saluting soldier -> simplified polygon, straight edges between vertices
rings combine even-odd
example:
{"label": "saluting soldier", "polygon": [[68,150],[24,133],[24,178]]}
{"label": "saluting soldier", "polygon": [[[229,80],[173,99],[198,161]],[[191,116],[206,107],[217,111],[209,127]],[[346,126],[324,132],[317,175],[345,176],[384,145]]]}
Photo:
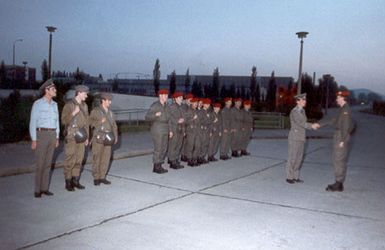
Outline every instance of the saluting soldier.
{"label": "saluting soldier", "polygon": [[186,114],[186,153],[188,165],[192,167],[198,166],[197,158],[199,153],[199,136],[198,138],[199,130],[200,122],[199,122],[197,106],[198,106],[198,99],[196,98],[192,98],[191,101],[191,105],[189,109]]}
{"label": "saluting soldier", "polygon": [[289,132],[288,141],[288,158],[286,166],[286,181],[291,184],[304,182],[300,178],[300,170],[302,162],[304,150],[304,146],[306,137],[306,129],[316,129],[320,126],[317,124],[312,124],[307,122],[306,114],[304,108],[306,105],[306,92],[295,96],[296,101],[297,105],[292,110],[290,113],[290,123],[291,127]]}
{"label": "saluting soldier", "polygon": [[180,155],[185,132],[185,125],[184,112],[182,106],[183,96],[183,92],[175,92],[173,95],[174,102],[170,105],[170,130],[173,135],[169,140],[168,151],[168,158],[170,162],[170,168],[176,169],[180,169],[184,167],[184,166],[180,164],[179,159]]}
{"label": "saluting soldier", "polygon": [[[185,96],[185,101],[182,106],[183,111],[186,115],[186,113],[191,105],[191,99],[194,97],[193,94],[189,93]],[[181,156],[181,161],[187,162],[186,141],[187,141],[186,137],[186,133],[185,131],[183,143],[182,145]],[[187,126],[185,122],[185,130]]]}
{"label": "saluting soldier", "polygon": [[[82,163],[84,158],[85,148],[88,144],[89,126],[88,122],[89,116],[87,104],[85,102],[89,89],[86,85],[79,85],[75,87],[75,97],[66,103],[63,108],[61,120],[65,128],[65,160],[63,170],[64,170],[65,184],[66,191],[74,191],[74,188],[82,189],[86,188],[79,183]],[[87,133],[81,138],[82,140],[78,142],[76,137],[76,133],[80,133],[80,131]]]}
{"label": "saluting soldier", "polygon": [[213,106],[213,112],[211,112],[211,122],[210,135],[210,139],[208,151],[208,161],[218,161],[215,157],[216,153],[217,154],[221,138],[222,132],[222,120],[220,112],[221,107],[221,103],[214,103]]}
{"label": "saluting soldier", "polygon": [[331,184],[326,187],[326,191],[338,191],[342,192],[344,188],[343,184],[346,178],[347,165],[348,153],[348,148],[350,139],[350,135],[354,129],[354,124],[351,113],[351,110],[347,102],[349,95],[349,91],[338,91],[337,93],[336,102],[340,108],[337,117],[329,121],[322,121],[321,119],[320,126],[331,125],[335,125],[335,130],[333,138],[333,150],[332,159],[334,168],[335,178],[335,183]]}
{"label": "saluting soldier", "polygon": [[241,156],[238,151],[240,151],[241,147],[241,133],[242,121],[243,117],[241,108],[242,104],[242,99],[237,97],[234,101],[234,106],[231,110],[232,116],[233,122],[232,120],[231,139],[231,143],[232,157],[239,157]]}
{"label": "saluting soldier", "polygon": [[168,97],[168,90],[164,89],[158,91],[159,100],[153,103],[147,113],[145,119],[152,122],[151,130],[151,134],[154,146],[153,159],[153,172],[160,174],[166,173],[169,171],[163,168],[162,165],[167,153],[168,139],[172,137],[173,133],[171,132],[169,127],[170,119],[170,112],[169,107],[167,103]]}
{"label": "saluting soldier", "polygon": [[251,100],[245,100],[243,103],[244,109],[243,107],[242,114],[242,119],[241,126],[242,124],[241,133],[241,138],[240,143],[241,141],[241,148],[240,146],[241,151],[241,155],[245,155],[246,156],[251,154],[247,151],[248,144],[249,145],[253,129],[253,119],[252,115],[250,111],[251,105]]}
{"label": "saluting soldier", "polygon": [[98,187],[101,183],[108,185],[112,183],[106,178],[111,156],[111,149],[112,145],[118,143],[118,131],[116,122],[115,117],[113,113],[110,108],[113,96],[109,93],[103,92],[100,95],[100,106],[94,108],[91,112],[89,120],[90,125],[93,130],[92,147],[93,158],[92,159],[92,173],[94,180],[94,185]]}
{"label": "saluting soldier", "polygon": [[231,142],[231,136],[232,124],[233,120],[231,108],[232,102],[232,98],[228,97],[224,98],[225,106],[222,110],[221,112],[222,120],[222,136],[220,146],[220,159],[223,160],[227,160],[231,158],[228,155],[228,154],[230,150]]}
{"label": "saluting soldier", "polygon": [[29,131],[32,142],[30,148],[36,152],[35,184],[34,197],[40,198],[42,194],[49,196],[53,195],[53,193],[49,191],[49,176],[54,150],[59,144],[59,135],[60,131],[59,122],[59,115],[57,103],[53,101],[53,97],[56,97],[56,88],[52,79],[49,79],[43,83],[39,89],[44,96],[34,102],[32,107],[29,127]]}
{"label": "saluting soldier", "polygon": [[203,99],[202,100],[202,107],[199,114],[200,126],[200,130],[199,134],[200,136],[200,146],[199,148],[200,152],[198,158],[198,163],[201,164],[205,164],[209,162],[206,158],[207,153],[209,145],[210,138],[211,117],[211,113],[210,109],[211,101],[209,98],[205,98]]}

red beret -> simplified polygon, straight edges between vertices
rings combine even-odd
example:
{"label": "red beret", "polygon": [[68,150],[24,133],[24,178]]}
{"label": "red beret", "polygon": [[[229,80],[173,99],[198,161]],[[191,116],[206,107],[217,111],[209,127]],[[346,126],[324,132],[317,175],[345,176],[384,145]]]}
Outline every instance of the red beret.
{"label": "red beret", "polygon": [[181,92],[175,92],[172,97],[175,98],[177,98],[183,96],[183,93]]}
{"label": "red beret", "polygon": [[198,102],[198,99],[200,98],[191,98],[190,102],[193,103]]}
{"label": "red beret", "polygon": [[215,103],[214,102],[213,107],[216,107],[219,108],[217,107],[221,108],[221,104],[219,103]]}
{"label": "red beret", "polygon": [[192,99],[194,97],[193,94],[189,93],[185,96],[185,99]]}
{"label": "red beret", "polygon": [[339,96],[345,97],[349,97],[350,94],[349,91],[338,91],[336,95]]}
{"label": "red beret", "polygon": [[203,104],[211,104],[211,100],[209,98],[205,98],[202,100]]}
{"label": "red beret", "polygon": [[246,100],[242,103],[245,105],[251,105],[252,101],[251,103],[251,100]]}
{"label": "red beret", "polygon": [[235,97],[234,102],[242,102],[242,99],[240,98],[236,98]]}
{"label": "red beret", "polygon": [[168,96],[168,90],[166,89],[161,89],[158,91],[158,95],[160,95],[167,94]]}
{"label": "red beret", "polygon": [[232,101],[232,98],[230,97],[226,97],[225,99],[224,97],[224,102]]}

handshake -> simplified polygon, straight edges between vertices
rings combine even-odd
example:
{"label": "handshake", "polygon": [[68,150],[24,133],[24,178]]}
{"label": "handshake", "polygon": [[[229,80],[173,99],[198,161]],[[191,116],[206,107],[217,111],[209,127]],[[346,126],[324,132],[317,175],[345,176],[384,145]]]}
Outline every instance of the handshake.
{"label": "handshake", "polygon": [[311,126],[312,129],[315,130],[319,129],[320,128],[320,124],[318,123],[313,123]]}

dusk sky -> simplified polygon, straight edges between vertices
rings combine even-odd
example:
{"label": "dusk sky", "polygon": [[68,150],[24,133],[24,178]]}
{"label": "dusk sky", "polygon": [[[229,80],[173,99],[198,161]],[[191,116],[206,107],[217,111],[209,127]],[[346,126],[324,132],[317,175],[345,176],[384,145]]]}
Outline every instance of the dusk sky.
{"label": "dusk sky", "polygon": [[296,80],[298,76],[300,41],[294,34],[299,31],[306,31],[310,33],[304,41],[303,71],[311,75],[315,72],[318,80],[324,74],[330,74],[334,76],[338,84],[353,88],[367,88],[385,95],[385,0],[324,0],[320,1],[302,0],[245,0],[241,1],[213,0],[160,0],[156,1],[140,0],[0,0],[0,60],[12,65],[12,47],[15,40],[22,38],[22,42],[16,42],[16,64],[21,65],[23,61],[27,61],[29,66],[37,68],[37,79],[41,78],[40,67],[43,60],[48,58],[49,34],[46,30],[45,26],[55,26],[58,30],[53,34],[52,71],[75,71],[77,67],[92,75],[103,74],[105,79],[113,77],[118,72],[142,73],[151,75],[156,58],[160,60],[162,80],[175,69],[177,74],[185,74],[188,67],[191,74],[212,74],[215,67],[218,67],[221,75],[250,75],[252,66],[256,65],[259,76],[269,76],[273,70],[276,76],[291,76]]}

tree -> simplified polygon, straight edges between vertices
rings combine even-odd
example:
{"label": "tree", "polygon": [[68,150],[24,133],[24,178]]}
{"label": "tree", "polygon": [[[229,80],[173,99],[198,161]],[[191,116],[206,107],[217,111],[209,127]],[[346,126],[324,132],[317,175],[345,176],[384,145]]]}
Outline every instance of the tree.
{"label": "tree", "polygon": [[[260,85],[258,84],[257,83],[254,97],[255,98],[255,102],[258,103],[260,102],[260,95],[261,97],[260,89]],[[252,93],[251,96],[253,96]]]}
{"label": "tree", "polygon": [[220,92],[220,95],[221,99],[222,99],[228,96],[227,90],[225,85],[222,85]]}
{"label": "tree", "polygon": [[78,66],[74,75],[75,81],[76,79],[77,84],[81,84],[83,81],[85,77],[84,76],[84,72],[79,69],[79,68]]}
{"label": "tree", "polygon": [[171,74],[171,76],[169,86],[169,92],[171,96],[175,93],[176,87],[176,74],[175,69]]}
{"label": "tree", "polygon": [[48,64],[45,58],[42,63],[41,68],[42,81],[44,82],[49,79],[49,73]]}
{"label": "tree", "polygon": [[218,67],[216,67],[213,72],[213,84],[212,82],[210,97],[214,99],[218,97],[219,93],[219,83],[220,85],[219,78],[219,71]]}
{"label": "tree", "polygon": [[228,97],[235,98],[236,96],[236,88],[234,83],[232,83],[228,92]]}
{"label": "tree", "polygon": [[186,94],[189,93],[190,89],[190,86],[191,78],[189,74],[189,68],[188,68],[185,75],[185,83],[184,81],[185,92]]}
{"label": "tree", "polygon": [[[257,78],[257,69],[254,65],[252,68],[252,72],[250,80],[250,93],[252,101],[255,102],[257,97],[256,96],[257,81],[256,76]],[[259,100],[259,97],[258,98]]]}
{"label": "tree", "polygon": [[269,111],[273,111],[275,110],[277,85],[276,84],[275,74],[274,71],[273,71],[269,80],[268,88],[267,93],[266,99],[267,103],[267,107]]}
{"label": "tree", "polygon": [[329,74],[324,74],[320,80],[319,78],[318,96],[317,94],[318,98],[317,102],[321,104],[322,107],[326,108],[330,107],[335,103],[336,97],[336,93],[338,89],[338,86],[333,76]]}
{"label": "tree", "polygon": [[0,88],[4,88],[6,84],[6,72],[5,65],[4,61],[2,61],[0,67]]}
{"label": "tree", "polygon": [[102,74],[99,74],[98,79],[99,77],[99,80],[103,81],[103,77]]}
{"label": "tree", "polygon": [[154,64],[153,76],[153,80],[155,95],[157,95],[159,90],[160,82],[160,78],[161,74],[160,69],[160,64],[159,59],[156,59],[155,66]]}
{"label": "tree", "polygon": [[203,93],[202,92],[202,86],[200,82],[199,81],[199,84],[197,80],[193,80],[195,81],[193,82],[191,91],[194,96],[197,97],[202,97]]}

